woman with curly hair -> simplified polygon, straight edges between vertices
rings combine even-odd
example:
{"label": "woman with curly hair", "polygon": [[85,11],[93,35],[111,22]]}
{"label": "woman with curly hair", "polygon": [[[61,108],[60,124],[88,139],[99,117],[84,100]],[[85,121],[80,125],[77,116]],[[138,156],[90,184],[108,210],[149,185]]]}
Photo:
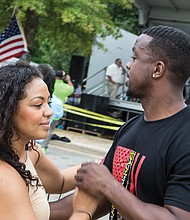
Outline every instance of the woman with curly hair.
{"label": "woman with curly hair", "polygon": [[4,66],[0,68],[0,180],[1,184],[0,191],[0,211],[1,219],[28,220],[48,220],[50,217],[50,209],[46,194],[57,194],[69,191],[74,188],[75,184],[74,177],[78,166],[73,167],[60,171],[46,156],[34,140],[46,138],[50,127],[50,119],[52,112],[49,106],[50,100],[50,95],[46,84],[43,80],[41,74],[37,68],[23,63],[17,63]]}

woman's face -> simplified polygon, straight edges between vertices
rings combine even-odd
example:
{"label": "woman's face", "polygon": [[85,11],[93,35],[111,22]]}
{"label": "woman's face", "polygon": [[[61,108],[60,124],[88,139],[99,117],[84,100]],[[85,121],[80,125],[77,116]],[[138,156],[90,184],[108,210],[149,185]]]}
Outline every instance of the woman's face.
{"label": "woman's face", "polygon": [[[26,97],[22,100],[20,100],[19,105],[18,111],[17,112],[13,118],[13,124],[16,134],[19,134],[20,138],[21,139],[25,141],[40,139],[43,139],[47,137],[49,128],[50,128],[50,118],[52,114],[52,111],[49,106],[50,98],[50,97],[47,86],[43,80],[39,78],[34,78],[32,82],[27,85],[26,90]],[[16,139],[19,136],[15,136]]]}

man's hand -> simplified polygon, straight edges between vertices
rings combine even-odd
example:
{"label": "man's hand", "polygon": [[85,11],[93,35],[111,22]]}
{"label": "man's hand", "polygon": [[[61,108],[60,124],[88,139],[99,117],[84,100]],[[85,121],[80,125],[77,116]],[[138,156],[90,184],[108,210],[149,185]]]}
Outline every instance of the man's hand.
{"label": "man's hand", "polygon": [[66,74],[68,75],[65,75],[65,81],[67,82],[71,81],[71,79],[70,75]]}
{"label": "man's hand", "polygon": [[107,184],[110,184],[114,179],[114,178],[106,166],[95,163],[90,162],[88,163],[83,163],[75,176],[76,182],[76,186],[88,193],[96,197],[102,197],[104,190],[105,189]]}
{"label": "man's hand", "polygon": [[72,83],[70,75],[66,74],[68,75],[65,75],[65,80],[67,83],[68,84],[71,86],[73,86],[73,83]]}

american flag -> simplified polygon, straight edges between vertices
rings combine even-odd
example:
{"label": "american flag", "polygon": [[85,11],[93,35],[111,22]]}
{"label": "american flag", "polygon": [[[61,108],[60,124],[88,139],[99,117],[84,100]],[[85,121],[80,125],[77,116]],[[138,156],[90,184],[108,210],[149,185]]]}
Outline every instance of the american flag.
{"label": "american flag", "polygon": [[19,24],[16,18],[16,16],[14,16],[9,23],[0,36],[0,62],[2,62],[9,59],[13,57],[18,57],[27,52],[27,48],[25,39],[20,27],[19,28]]}

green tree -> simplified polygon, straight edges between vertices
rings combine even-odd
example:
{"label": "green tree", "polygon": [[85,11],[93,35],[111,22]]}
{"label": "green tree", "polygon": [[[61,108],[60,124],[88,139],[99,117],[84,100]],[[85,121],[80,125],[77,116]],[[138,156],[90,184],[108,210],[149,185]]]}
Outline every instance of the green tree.
{"label": "green tree", "polygon": [[137,8],[133,3],[130,8],[124,8],[119,5],[113,3],[109,3],[108,5],[108,9],[111,15],[112,15],[112,19],[115,25],[120,28],[128,31],[138,35],[141,31],[141,29],[139,29],[138,22],[138,10]]}
{"label": "green tree", "polygon": [[[32,56],[32,61],[40,63],[49,63],[56,68],[68,67],[69,60],[70,61],[71,54],[87,56],[91,53],[92,45],[96,43],[96,37],[98,33],[103,37],[110,35],[119,36],[119,27],[123,28],[122,24],[126,22],[125,14],[127,10],[130,11],[133,9],[133,0],[64,0],[0,0],[1,7],[0,12],[1,12],[0,31],[4,28],[10,20],[14,10],[17,12],[17,16],[21,22],[26,36],[29,50]],[[128,23],[134,24],[134,20],[133,20]],[[119,13],[115,12],[119,9]]]}

